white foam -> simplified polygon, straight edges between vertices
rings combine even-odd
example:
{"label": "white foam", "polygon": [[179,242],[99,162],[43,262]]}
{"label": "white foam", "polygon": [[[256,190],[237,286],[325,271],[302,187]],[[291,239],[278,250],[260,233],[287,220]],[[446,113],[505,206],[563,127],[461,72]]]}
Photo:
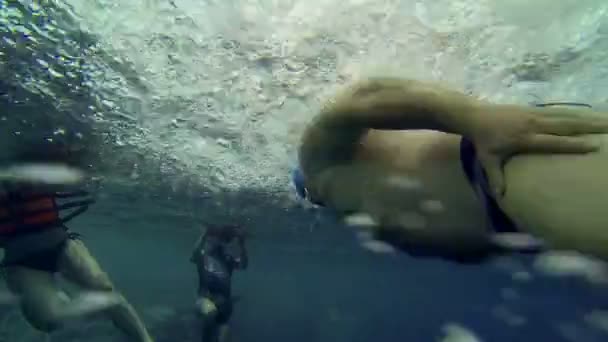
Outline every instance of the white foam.
{"label": "white foam", "polygon": [[387,184],[401,189],[403,190],[407,190],[411,191],[419,189],[422,187],[422,183],[416,179],[404,176],[391,176],[386,179]]}
{"label": "white foam", "polygon": [[373,234],[368,231],[358,231],[357,234],[357,238],[359,241],[361,246],[365,249],[370,251],[374,253],[383,254],[391,254],[396,253],[396,249],[388,243],[374,239]]}
{"label": "white foam", "polygon": [[84,180],[84,173],[79,169],[62,164],[40,163],[29,163],[25,164],[16,164],[0,170],[0,180],[27,182],[52,185],[71,185],[79,183]]}
{"label": "white foam", "polygon": [[552,251],[541,254],[537,257],[534,263],[536,269],[546,274],[554,276],[574,276],[581,277],[593,283],[602,284],[608,284],[608,265],[604,262],[581,254],[581,253],[570,251]]}
{"label": "white foam", "polygon": [[425,200],[421,201],[420,206],[421,210],[429,214],[437,214],[445,210],[443,203],[441,201],[437,200],[433,200],[429,199],[430,200]]}
{"label": "white foam", "polygon": [[[143,92],[120,72],[101,70],[87,79],[91,86],[99,89],[98,94],[111,94],[101,99],[94,118],[110,130],[115,144],[135,149],[138,155],[157,163],[164,179],[191,177],[207,186],[218,184],[221,188],[236,189],[247,187],[287,191],[284,178],[304,127],[318,111],[321,104],[342,84],[371,74],[398,75],[425,80],[438,80],[460,89],[467,89],[484,98],[497,101],[522,101],[530,95],[513,84],[511,68],[520,64],[524,55],[535,49],[554,57],[565,47],[585,45],[587,58],[578,65],[553,71],[551,82],[538,97],[604,99],[601,83],[607,72],[600,66],[608,50],[596,33],[606,12],[607,2],[586,0],[581,6],[570,0],[563,4],[552,2],[546,9],[560,16],[534,16],[531,22],[529,5],[498,0],[414,0],[394,1],[348,0],[220,1],[174,0],[175,7],[168,1],[135,0],[112,2],[73,0],[66,9],[80,17],[78,21],[83,30],[100,38],[99,45],[118,63],[125,61],[135,70],[126,72],[143,83],[147,89]],[[395,179],[397,186],[412,188],[416,184],[411,180]],[[126,116],[133,125],[123,125]]]}
{"label": "white foam", "polygon": [[122,298],[117,293],[101,292],[90,291],[92,292],[82,292],[75,297],[65,302],[59,313],[62,319],[66,320],[71,319],[78,319],[96,312],[102,311],[121,303]]}
{"label": "white foam", "polygon": [[396,253],[396,249],[394,247],[387,243],[382,241],[376,240],[366,240],[368,241],[361,242],[361,246],[365,249],[378,254],[392,254]]}
{"label": "white foam", "polygon": [[515,250],[524,250],[537,249],[543,247],[543,242],[540,240],[529,234],[523,233],[496,233],[492,235],[491,239],[493,243],[506,249]]}
{"label": "white foam", "polygon": [[365,228],[369,228],[378,226],[378,222],[376,222],[370,214],[364,213],[355,213],[344,217],[344,223],[349,226]]}
{"label": "white foam", "polygon": [[585,321],[592,326],[603,331],[603,332],[608,333],[608,310],[595,310],[585,316]]}
{"label": "white foam", "polygon": [[482,342],[482,340],[471,330],[461,325],[454,323],[449,323],[442,327],[442,331],[444,335],[439,339],[439,342]]}

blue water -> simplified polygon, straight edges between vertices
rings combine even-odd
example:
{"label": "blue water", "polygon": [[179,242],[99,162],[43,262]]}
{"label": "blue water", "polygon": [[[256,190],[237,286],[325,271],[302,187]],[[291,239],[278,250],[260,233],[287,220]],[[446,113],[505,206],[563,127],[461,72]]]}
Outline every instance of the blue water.
{"label": "blue water", "polygon": [[[608,290],[592,286],[580,279],[543,277],[532,270],[528,259],[514,257],[481,265],[458,265],[431,259],[414,259],[402,254],[377,255],[364,250],[358,245],[353,233],[329,219],[320,219],[314,212],[285,205],[276,197],[254,191],[197,196],[207,189],[186,182],[188,191],[167,191],[179,174],[169,175],[145,170],[146,160],[137,160],[144,175],[131,183],[118,186],[109,176],[100,191],[98,203],[88,212],[70,223],[70,228],[79,233],[117,286],[134,305],[158,341],[199,341],[198,321],[192,310],[196,289],[195,268],[188,260],[202,220],[213,221],[217,219],[243,224],[254,236],[249,240],[250,268],[234,276],[235,293],[239,298],[231,323],[233,341],[348,342],[416,342],[439,341],[445,324],[459,324],[473,331],[485,342],[544,341],[553,342],[568,341],[587,342],[608,341],[608,335],[585,322],[584,316],[594,310],[608,310]],[[12,153],[26,141],[47,139],[59,125],[84,134],[81,143],[98,144],[87,158],[92,170],[100,174],[125,176],[130,174],[134,155],[129,150],[112,144],[113,133],[105,124],[94,125],[92,104],[100,90],[87,83],[87,75],[82,68],[95,69],[96,63],[110,61],[102,50],[92,53],[84,48],[94,45],[95,37],[78,33],[63,12],[50,5],[47,16],[57,19],[67,32],[63,40],[54,40],[34,35],[41,44],[35,50],[21,50],[1,40],[0,118],[0,137],[5,147],[0,160],[10,162]],[[51,335],[51,341],[123,341],[108,321],[99,318],[70,325]],[[14,307],[2,307],[0,311],[0,342],[44,341],[43,336],[32,331]],[[48,78],[36,63],[36,58],[60,48],[85,63],[63,63],[61,68],[79,75],[79,86],[67,85],[67,80]],[[499,305],[524,318],[523,324],[512,326],[495,314]],[[3,21],[0,32],[3,38],[27,37]],[[55,95],[41,94],[23,85],[43,82]],[[1,1],[0,11],[15,10],[28,11],[14,2]],[[511,273],[524,270],[533,274],[530,281],[513,280]],[[129,65],[110,65],[115,69],[120,67],[123,75],[129,75]],[[13,25],[24,25],[12,16]],[[129,123],[117,122],[124,129]]]}
{"label": "blue water", "polygon": [[[607,341],[606,334],[588,327],[581,318],[592,309],[607,308],[608,295],[604,289],[592,287],[577,279],[550,279],[537,276],[530,282],[513,281],[510,274],[492,263],[476,266],[462,266],[435,260],[417,260],[401,255],[377,255],[363,251],[345,228],[323,223],[310,232],[305,228],[314,221],[310,214],[264,206],[262,201],[259,205],[265,215],[251,216],[247,228],[256,233],[249,243],[251,264],[248,270],[235,275],[235,294],[240,297],[232,321],[233,341],[436,341],[441,335],[441,326],[451,322],[460,324],[474,331],[485,341],[572,341],[564,338],[564,331],[574,335],[577,341]],[[142,314],[152,332],[161,341],[198,341],[197,321],[191,310],[196,288],[195,268],[188,261],[193,242],[197,236],[197,221],[169,214],[160,222],[157,210],[146,212],[146,207],[158,208],[163,202],[124,203],[107,196],[98,207],[72,223],[73,230],[82,233],[87,244],[120,288]],[[53,341],[85,341],[90,336],[100,336],[93,341],[122,341],[120,337],[107,322],[100,320],[93,324],[70,327],[54,335]],[[490,312],[501,302],[510,310],[526,318],[525,324],[513,328]],[[501,299],[504,288],[510,288],[519,295],[513,299]],[[266,217],[277,218],[274,226],[269,228]],[[108,211],[116,212],[116,217],[107,216]],[[520,260],[524,266],[528,260]]]}

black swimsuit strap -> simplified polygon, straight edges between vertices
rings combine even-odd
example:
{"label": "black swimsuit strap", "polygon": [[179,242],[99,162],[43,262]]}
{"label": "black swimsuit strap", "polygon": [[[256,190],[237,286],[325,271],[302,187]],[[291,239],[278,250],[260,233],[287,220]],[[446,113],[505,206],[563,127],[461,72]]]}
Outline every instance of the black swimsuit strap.
{"label": "black swimsuit strap", "polygon": [[461,164],[469,182],[483,202],[485,206],[488,218],[490,220],[492,231],[499,233],[511,233],[518,232],[516,225],[502,210],[490,192],[487,176],[481,165],[477,159],[476,150],[473,143],[466,138],[462,138],[460,146],[461,158]]}

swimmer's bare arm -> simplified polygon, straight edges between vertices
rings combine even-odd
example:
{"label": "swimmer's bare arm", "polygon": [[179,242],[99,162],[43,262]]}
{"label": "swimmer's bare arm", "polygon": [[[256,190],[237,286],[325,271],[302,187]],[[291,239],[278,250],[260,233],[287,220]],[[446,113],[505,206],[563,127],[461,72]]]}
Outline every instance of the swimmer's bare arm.
{"label": "swimmer's bare arm", "polygon": [[240,269],[243,270],[247,268],[248,266],[248,255],[247,250],[245,244],[244,238],[241,234],[241,236],[238,236],[238,240],[239,248],[240,255],[235,259],[236,266]]}
{"label": "swimmer's bare arm", "polygon": [[380,78],[368,80],[354,85],[338,96],[326,106],[322,112],[318,123],[329,128],[340,128],[347,127],[355,129],[404,130],[429,129],[468,136],[482,103],[461,93],[442,88],[434,84],[420,82],[412,80]]}
{"label": "swimmer's bare arm", "polygon": [[[581,110],[558,107],[541,108],[513,105],[493,104],[475,99],[462,93],[444,88],[436,84],[397,78],[375,78],[358,83],[339,95],[324,108],[315,124],[317,129],[328,132],[350,131],[360,135],[368,129],[387,130],[413,130],[420,129],[433,130],[462,135],[473,141],[478,151],[478,157],[484,166],[497,193],[501,195],[504,191],[502,167],[508,158],[518,153],[587,153],[597,150],[599,146],[584,138],[574,136],[579,135],[601,133],[608,133],[608,115],[594,116]],[[303,145],[301,151],[305,158],[308,151]]]}
{"label": "swimmer's bare arm", "polygon": [[204,227],[201,233],[194,246],[195,246],[192,253],[190,258],[190,262],[195,263],[195,264],[199,262],[200,258],[201,251],[204,243],[206,239],[206,230]]}

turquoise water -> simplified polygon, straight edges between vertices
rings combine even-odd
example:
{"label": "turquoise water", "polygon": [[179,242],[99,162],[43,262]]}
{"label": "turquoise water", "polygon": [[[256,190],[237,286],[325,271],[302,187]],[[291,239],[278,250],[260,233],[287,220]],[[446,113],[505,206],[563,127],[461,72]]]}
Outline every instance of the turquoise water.
{"label": "turquoise water", "polygon": [[[328,229],[309,232],[309,225],[315,222],[308,213],[284,210],[265,204],[264,195],[244,194],[257,199],[260,213],[247,216],[248,228],[256,233],[250,241],[250,269],[234,276],[235,294],[240,297],[232,320],[234,341],[438,341],[442,335],[441,328],[447,323],[458,323],[472,330],[484,341],[606,341],[606,334],[583,319],[591,310],[605,307],[608,299],[605,289],[592,287],[580,279],[548,278],[535,274],[525,259],[511,259],[480,266],[458,266],[437,260],[416,260],[400,255],[381,256],[363,251],[347,231],[328,222],[322,225]],[[130,200],[117,193],[104,199],[86,215],[74,221],[71,227],[82,234],[90,249],[142,315],[154,335],[161,341],[197,341],[197,321],[191,310],[196,288],[195,269],[187,260],[197,233],[198,220],[183,217],[178,211],[158,209],[176,204],[175,201]],[[52,336],[52,341],[122,341],[108,322],[98,320],[70,326]],[[4,332],[13,330],[8,340],[42,341],[41,336],[33,334],[23,323],[3,325]],[[525,269],[533,275],[531,280],[514,281],[511,274]],[[13,309],[4,312],[5,317],[12,316],[12,322],[21,322]],[[524,319],[506,319],[504,311]],[[189,205],[212,208],[201,201]]]}
{"label": "turquoise water", "polygon": [[[474,332],[480,340],[494,342],[533,341],[608,341],[608,333],[587,317],[594,310],[608,310],[608,291],[577,278],[551,278],[538,273],[527,258],[507,258],[480,265],[455,265],[439,260],[417,260],[404,255],[376,255],[361,248],[351,231],[330,219],[295,202],[289,192],[287,174],[291,138],[281,133],[301,124],[294,112],[313,105],[298,103],[304,95],[287,95],[282,105],[264,111],[221,101],[248,101],[249,90],[238,90],[236,76],[231,98],[195,89],[216,79],[229,73],[223,69],[204,70],[212,43],[204,49],[193,33],[192,55],[168,57],[158,45],[169,46],[176,39],[170,35],[153,37],[140,46],[132,45],[141,37],[128,37],[127,30],[101,34],[90,29],[105,25],[90,18],[116,18],[105,26],[118,30],[134,23],[132,14],[111,1],[95,1],[96,11],[86,20],[78,8],[59,1],[43,7],[29,6],[27,1],[1,1],[0,42],[0,130],[5,149],[0,160],[10,164],[16,151],[30,141],[61,140],[89,147],[82,166],[100,179],[97,205],[69,225],[81,235],[98,260],[139,312],[158,341],[198,341],[198,322],[192,311],[196,288],[195,268],[187,261],[202,222],[239,222],[251,230],[249,270],[235,274],[234,285],[238,300],[232,322],[233,341],[387,341],[441,341],[447,324],[457,324]],[[533,82],[535,91],[557,85],[539,96],[556,96],[570,89],[569,77],[587,80],[590,62],[598,58],[592,46],[579,51],[575,64],[567,64],[569,76],[561,70]],[[50,341],[121,341],[121,336],[103,319],[74,323],[50,336]],[[0,308],[0,342],[44,341],[44,337],[28,327],[14,307]],[[165,60],[136,60],[127,50],[182,61],[179,66],[166,64],[164,79],[152,79],[146,68],[157,68]],[[259,71],[258,78],[277,76],[267,65],[279,57],[271,54],[268,63],[260,57],[245,69],[237,69],[240,50],[229,59],[233,70]],[[223,26],[225,49],[248,49],[244,40]],[[572,100],[600,100],[601,88],[589,86]],[[327,49],[318,69],[308,66],[309,75],[316,77],[332,63],[332,51]],[[175,8],[192,2],[150,2],[170,15]],[[194,23],[182,18],[175,23],[206,32],[205,19]],[[526,91],[514,86],[504,88],[504,100]],[[167,82],[174,79],[193,78],[179,87]],[[310,81],[326,85],[340,78],[332,73],[330,79]],[[601,84],[603,69],[598,67],[593,84]],[[200,17],[205,9],[191,7],[187,9]],[[171,89],[159,93],[161,80]],[[593,42],[606,42],[600,31]],[[254,89],[257,80],[248,78],[247,84]],[[328,44],[332,36],[315,37]],[[191,74],[179,72],[185,67],[193,68]],[[206,82],[193,77],[207,74]],[[581,64],[580,74],[571,70]],[[272,86],[260,81],[264,90]],[[606,20],[595,25],[605,28]],[[481,82],[470,89],[483,87]]]}

